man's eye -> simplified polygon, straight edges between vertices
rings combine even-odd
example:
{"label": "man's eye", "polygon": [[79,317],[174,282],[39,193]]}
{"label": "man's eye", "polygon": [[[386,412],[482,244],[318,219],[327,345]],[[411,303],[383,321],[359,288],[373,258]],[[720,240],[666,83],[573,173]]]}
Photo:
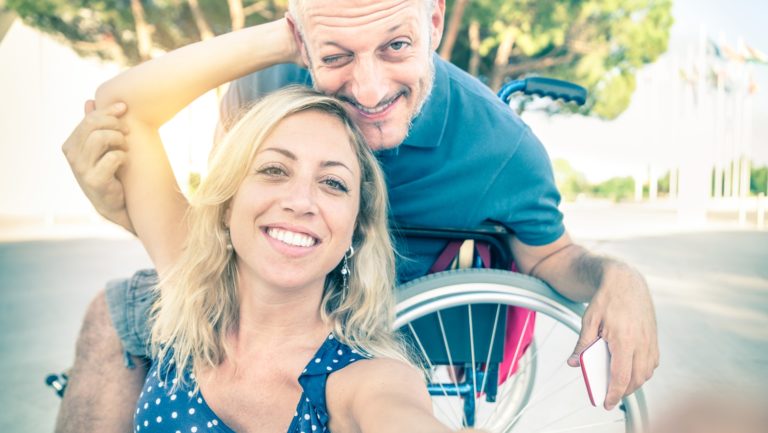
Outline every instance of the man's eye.
{"label": "man's eye", "polygon": [[332,177],[329,177],[322,180],[322,183],[338,191],[346,193],[349,191],[346,185],[343,181],[337,179]]}
{"label": "man's eye", "polygon": [[405,48],[409,45],[409,43],[405,41],[396,41],[389,44],[390,48],[395,51],[399,51]]}
{"label": "man's eye", "polygon": [[333,56],[328,56],[323,58],[322,60],[324,64],[329,65],[334,65],[343,63],[343,61],[349,56],[343,55],[335,55]]}

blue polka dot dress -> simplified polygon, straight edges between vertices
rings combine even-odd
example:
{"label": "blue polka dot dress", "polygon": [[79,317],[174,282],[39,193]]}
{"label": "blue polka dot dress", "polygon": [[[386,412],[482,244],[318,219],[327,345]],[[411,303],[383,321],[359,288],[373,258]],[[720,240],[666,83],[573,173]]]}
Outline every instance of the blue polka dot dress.
{"label": "blue polka dot dress", "polygon": [[[225,425],[207,404],[199,390],[193,393],[194,383],[194,375],[190,372],[185,372],[185,382],[172,393],[171,389],[178,379],[172,363],[163,365],[168,369],[168,374],[159,374],[157,362],[153,362],[138,401],[134,419],[134,432],[161,433],[235,433],[232,429]],[[366,357],[343,344],[331,335],[323,343],[297,380],[303,391],[298,402],[295,414],[287,433],[320,433],[329,431],[327,425],[329,418],[326,407],[325,388],[328,375],[360,359]],[[164,382],[163,378],[174,378],[170,383]]]}

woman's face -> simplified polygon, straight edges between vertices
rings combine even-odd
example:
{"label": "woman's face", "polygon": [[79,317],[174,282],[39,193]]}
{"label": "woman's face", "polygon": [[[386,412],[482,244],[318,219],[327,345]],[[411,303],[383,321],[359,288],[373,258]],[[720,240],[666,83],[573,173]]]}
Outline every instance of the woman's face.
{"label": "woman's face", "polygon": [[292,115],[282,120],[264,142],[254,158],[248,173],[232,200],[226,213],[241,278],[249,278],[253,283],[282,288],[300,288],[316,284],[322,287],[327,274],[336,267],[351,244],[360,201],[360,167],[348,135],[341,121],[333,116],[316,111],[307,111]]}

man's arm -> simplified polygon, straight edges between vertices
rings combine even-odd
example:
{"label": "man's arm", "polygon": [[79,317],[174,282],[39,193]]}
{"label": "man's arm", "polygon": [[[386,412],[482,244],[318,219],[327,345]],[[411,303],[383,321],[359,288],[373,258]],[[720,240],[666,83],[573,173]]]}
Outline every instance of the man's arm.
{"label": "man's arm", "polygon": [[590,302],[582,321],[582,328],[578,342],[567,364],[578,367],[578,354],[599,336],[607,341],[612,356],[609,388],[605,403],[607,409],[613,408],[623,396],[630,394],[650,378],[659,361],[659,355],[654,308],[646,282],[640,273],[621,261],[595,255],[572,241],[566,232],[556,241],[544,246],[530,246],[516,239],[512,243],[513,254],[521,271],[544,280],[559,292],[573,301]]}

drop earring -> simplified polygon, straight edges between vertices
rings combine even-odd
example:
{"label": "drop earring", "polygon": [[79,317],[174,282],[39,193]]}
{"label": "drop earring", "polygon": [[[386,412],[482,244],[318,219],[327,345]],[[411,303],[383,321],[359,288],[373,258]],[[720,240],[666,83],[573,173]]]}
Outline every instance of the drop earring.
{"label": "drop earring", "polygon": [[351,245],[349,249],[344,255],[343,258],[343,263],[341,271],[342,279],[342,295],[344,296],[349,288],[348,283],[348,279],[351,272],[349,266],[349,260],[354,254],[354,249]]}
{"label": "drop earring", "polygon": [[226,250],[230,253],[232,253],[234,249],[232,244],[230,231],[229,228],[225,228],[226,238]]}

